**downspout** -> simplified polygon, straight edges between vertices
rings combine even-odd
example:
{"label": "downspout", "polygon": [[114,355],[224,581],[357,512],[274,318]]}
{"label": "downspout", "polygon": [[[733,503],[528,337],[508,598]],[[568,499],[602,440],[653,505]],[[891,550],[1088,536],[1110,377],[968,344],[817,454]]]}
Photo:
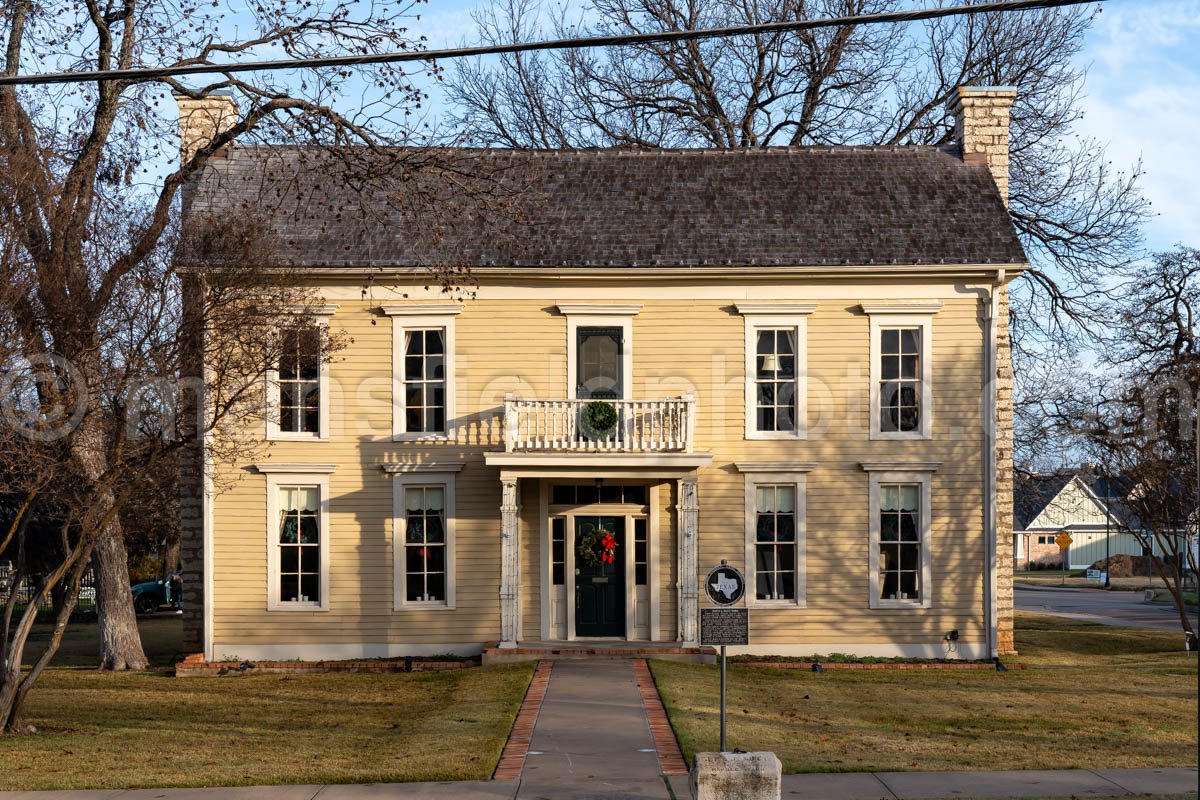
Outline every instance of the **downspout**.
{"label": "downspout", "polygon": [[984,525],[985,545],[984,568],[984,614],[986,626],[986,646],[990,658],[998,658],[998,615],[996,591],[998,575],[997,550],[997,490],[998,470],[997,447],[997,420],[998,342],[999,290],[1005,285],[1006,269],[997,269],[994,283],[989,292],[989,304],[987,310],[987,322],[984,382],[985,402],[985,440],[987,444],[987,457],[985,471],[985,516]]}

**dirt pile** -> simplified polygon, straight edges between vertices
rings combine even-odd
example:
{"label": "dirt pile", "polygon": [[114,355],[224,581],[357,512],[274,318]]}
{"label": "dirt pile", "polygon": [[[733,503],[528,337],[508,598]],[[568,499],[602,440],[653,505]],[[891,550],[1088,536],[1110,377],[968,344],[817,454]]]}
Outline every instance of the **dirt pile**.
{"label": "dirt pile", "polygon": [[[1162,564],[1162,560],[1156,557],[1146,556],[1134,556],[1121,554],[1113,556],[1109,559],[1110,564],[1107,571],[1110,577],[1147,577],[1152,571],[1155,576],[1159,575],[1158,571]],[[1106,570],[1105,560],[1101,559],[1091,565],[1092,569]]]}

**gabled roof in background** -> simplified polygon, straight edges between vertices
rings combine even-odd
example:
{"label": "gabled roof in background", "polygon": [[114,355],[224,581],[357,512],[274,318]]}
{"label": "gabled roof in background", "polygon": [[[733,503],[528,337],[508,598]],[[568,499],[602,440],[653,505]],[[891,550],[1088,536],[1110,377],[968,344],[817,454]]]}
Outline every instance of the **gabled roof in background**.
{"label": "gabled roof in background", "polygon": [[1051,473],[1033,473],[1016,471],[1014,478],[1013,508],[1014,514],[1014,530],[1025,530],[1063,491],[1072,481],[1078,480],[1103,512],[1106,504],[1114,524],[1134,530],[1139,528],[1136,518],[1123,502],[1130,487],[1128,481],[1120,476],[1107,476],[1088,469],[1081,468],[1055,471]]}
{"label": "gabled roof in background", "polygon": [[[329,175],[332,158],[325,150],[308,147],[235,146],[226,158],[214,159],[190,191],[189,215],[255,215],[273,236],[280,261],[303,267],[419,267],[449,264],[539,267],[742,267],[946,264],[1024,264],[1027,260],[986,165],[964,163],[957,153],[930,147],[829,147],[734,150],[599,150],[531,151],[451,149],[421,152],[421,158],[442,158],[450,171],[485,172],[502,193],[517,190],[496,213],[480,211],[461,197],[425,198],[428,188],[380,175],[350,183]],[[359,164],[370,164],[370,154],[362,150]]]}

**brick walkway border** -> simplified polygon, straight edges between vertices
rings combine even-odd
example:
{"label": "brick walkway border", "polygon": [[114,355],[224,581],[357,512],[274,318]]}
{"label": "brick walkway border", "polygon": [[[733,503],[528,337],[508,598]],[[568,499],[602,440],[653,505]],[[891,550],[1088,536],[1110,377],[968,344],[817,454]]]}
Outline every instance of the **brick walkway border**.
{"label": "brick walkway border", "polygon": [[492,778],[494,780],[520,780],[533,732],[543,700],[545,696],[553,665],[553,661],[541,660],[538,664]]}
{"label": "brick walkway border", "polygon": [[688,775],[689,771],[669,722],[655,683],[647,663],[646,659],[634,659],[632,663],[647,719],[659,758],[662,774],[669,776],[681,776]]}

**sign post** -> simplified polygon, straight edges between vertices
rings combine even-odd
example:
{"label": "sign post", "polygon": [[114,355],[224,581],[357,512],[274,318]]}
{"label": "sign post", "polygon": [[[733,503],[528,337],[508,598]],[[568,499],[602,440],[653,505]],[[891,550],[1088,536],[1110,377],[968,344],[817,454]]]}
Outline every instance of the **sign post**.
{"label": "sign post", "polygon": [[701,644],[720,645],[720,752],[727,752],[727,670],[726,645],[748,645],[748,609],[729,607],[741,600],[745,592],[745,580],[739,570],[728,565],[726,560],[722,560],[721,565],[711,570],[705,580],[705,591],[710,600],[719,607],[701,609]]}
{"label": "sign post", "polygon": [[1065,580],[1067,572],[1068,550],[1073,541],[1072,537],[1065,531],[1061,531],[1055,539],[1056,544],[1060,547],[1060,551],[1062,560],[1062,578],[1061,585],[1065,586]]}

